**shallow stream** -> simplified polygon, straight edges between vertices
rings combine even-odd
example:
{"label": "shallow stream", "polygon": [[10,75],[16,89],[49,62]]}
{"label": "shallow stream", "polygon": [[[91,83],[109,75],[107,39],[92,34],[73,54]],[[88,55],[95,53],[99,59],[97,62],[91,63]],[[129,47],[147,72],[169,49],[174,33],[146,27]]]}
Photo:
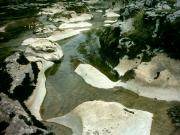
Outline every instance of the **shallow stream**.
{"label": "shallow stream", "polygon": [[[95,25],[94,26],[91,31],[82,33],[81,34],[68,39],[63,40],[58,42],[61,47],[62,45],[64,56],[61,62],[56,64],[52,67],[46,71],[47,82],[46,82],[47,94],[41,108],[41,114],[44,120],[54,117],[60,116],[64,115],[82,103],[87,101],[98,100],[118,102],[126,106],[127,107],[146,111],[154,113],[151,135],[168,135],[172,134],[175,129],[170,119],[167,114],[167,110],[172,106],[176,105],[180,105],[178,102],[173,102],[159,101],[155,99],[151,99],[139,96],[136,94],[125,89],[121,88],[107,89],[109,90],[95,88],[89,85],[79,76],[74,72],[79,63],[89,63],[95,66],[97,64],[94,55],[98,55],[97,56],[99,60],[98,50],[99,44],[98,35],[96,32],[98,27],[102,26],[104,19],[100,17],[103,13],[94,13],[94,18],[91,22]],[[15,38],[10,40],[7,42],[0,43],[0,58],[3,58],[8,55],[17,50],[23,40],[34,35],[31,31],[27,31],[22,33]],[[66,130],[66,128],[64,127],[59,128],[59,125],[55,124],[53,125],[45,123],[50,126],[54,132],[58,133],[62,135],[71,134],[71,132]],[[105,67],[97,66],[101,71]],[[92,61],[88,60],[91,59]]]}

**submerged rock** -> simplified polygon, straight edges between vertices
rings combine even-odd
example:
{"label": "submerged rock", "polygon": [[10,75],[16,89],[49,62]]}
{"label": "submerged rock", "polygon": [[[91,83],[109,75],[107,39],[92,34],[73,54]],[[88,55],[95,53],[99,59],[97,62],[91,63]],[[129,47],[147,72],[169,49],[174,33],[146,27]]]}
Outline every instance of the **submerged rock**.
{"label": "submerged rock", "polygon": [[127,135],[150,135],[151,125],[152,121],[152,117],[153,115],[151,113],[139,110],[126,108],[126,107],[120,104],[115,102],[94,101],[90,101],[88,102],[84,102],[69,113],[64,116],[50,119],[46,120],[49,122],[53,122],[64,125],[72,129],[74,135],[120,135],[118,134]]}

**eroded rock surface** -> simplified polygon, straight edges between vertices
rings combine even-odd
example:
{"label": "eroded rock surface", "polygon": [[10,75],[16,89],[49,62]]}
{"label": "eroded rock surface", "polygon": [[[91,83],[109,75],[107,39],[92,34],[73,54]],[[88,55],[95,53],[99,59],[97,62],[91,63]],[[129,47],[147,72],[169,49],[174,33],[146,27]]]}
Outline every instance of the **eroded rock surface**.
{"label": "eroded rock surface", "polygon": [[[25,46],[25,50],[22,52],[17,52],[7,58],[6,58],[5,62],[6,66],[3,68],[4,72],[8,74],[11,80],[8,85],[10,86],[10,89],[6,89],[6,91],[2,90],[9,95],[11,95],[13,98],[17,99],[22,102],[25,102],[26,105],[31,112],[38,120],[42,120],[40,114],[40,107],[43,101],[46,94],[45,82],[46,80],[44,72],[50,67],[52,66],[54,62],[61,61],[59,60],[63,57],[63,53],[60,46],[56,43],[48,40],[46,39],[42,39],[38,39],[26,40],[26,42],[23,42]],[[30,41],[29,43],[27,42]]]}
{"label": "eroded rock surface", "polygon": [[93,101],[88,101],[90,102],[85,102],[81,104],[65,116],[54,118],[47,120],[49,122],[54,122],[60,124],[62,124],[72,129],[73,133],[73,135],[97,135],[95,134],[102,135],[118,135],[122,133],[124,135],[150,135],[151,124],[152,122],[152,117],[153,115],[151,113],[139,110],[126,108],[126,107],[120,104],[115,102]]}
{"label": "eroded rock surface", "polygon": [[[157,70],[156,72],[151,70],[151,68],[144,68],[139,70],[139,74],[137,69],[137,72],[135,69],[135,74],[132,79],[124,81],[120,80],[116,82],[111,81],[111,80],[97,69],[94,67],[88,64],[81,64],[76,68],[75,72],[82,77],[85,81],[87,83],[94,87],[106,89],[108,89],[116,87],[122,87],[132,91],[138,94],[139,95],[151,98],[155,98],[161,100],[174,101],[179,101],[180,97],[179,80],[166,70],[162,71],[160,76],[157,76]],[[144,78],[145,79],[152,75],[153,74],[153,80],[155,81],[149,82],[144,82]],[[150,73],[150,74],[144,70],[149,69]],[[119,71],[117,72],[122,73],[125,71],[121,70],[123,71]],[[138,79],[139,76],[142,80]],[[164,83],[161,83],[163,79]],[[155,69],[159,67],[157,66]],[[159,80],[155,80],[158,79],[159,77]]]}
{"label": "eroded rock surface", "polygon": [[32,120],[32,116],[31,118],[28,113],[27,113],[19,102],[20,101],[10,99],[8,96],[2,93],[0,93],[0,130],[0,134],[17,135],[27,134],[31,135],[35,134],[52,135],[52,133],[48,132],[44,126],[34,119],[35,120]]}

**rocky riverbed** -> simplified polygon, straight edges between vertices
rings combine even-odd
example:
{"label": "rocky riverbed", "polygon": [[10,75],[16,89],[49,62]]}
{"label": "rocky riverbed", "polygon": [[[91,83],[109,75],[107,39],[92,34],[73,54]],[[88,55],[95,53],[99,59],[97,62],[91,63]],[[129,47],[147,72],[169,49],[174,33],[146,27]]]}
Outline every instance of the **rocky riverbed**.
{"label": "rocky riverbed", "polygon": [[180,135],[180,50],[178,46],[180,30],[180,9],[179,0],[134,0],[130,1],[116,0],[112,1],[100,0],[81,0],[48,1],[43,1],[19,1],[8,3],[0,0],[2,12],[0,16],[3,20],[0,24],[0,111],[0,134],[14,135],[31,134],[81,135]]}

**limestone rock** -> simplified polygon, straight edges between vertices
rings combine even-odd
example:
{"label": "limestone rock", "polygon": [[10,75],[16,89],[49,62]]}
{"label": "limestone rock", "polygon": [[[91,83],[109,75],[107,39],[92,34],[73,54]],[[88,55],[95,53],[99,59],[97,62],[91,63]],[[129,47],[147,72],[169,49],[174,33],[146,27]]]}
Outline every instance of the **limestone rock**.
{"label": "limestone rock", "polygon": [[[29,134],[37,134],[50,135],[50,134],[43,125],[41,124],[37,121],[32,119],[29,115],[24,109],[19,102],[20,101],[10,99],[8,96],[2,93],[0,93],[0,130],[1,128],[0,134],[16,135]],[[51,134],[52,135],[52,132]]]}
{"label": "limestone rock", "polygon": [[70,18],[69,21],[70,23],[77,22],[81,22],[90,20],[94,17],[90,14],[81,14],[81,15]]}
{"label": "limestone rock", "polygon": [[53,62],[47,61],[40,59],[41,60],[37,62],[35,61],[30,61],[26,59],[26,57],[18,52],[16,52],[16,53],[10,56],[5,60],[6,64],[3,72],[8,74],[9,76],[6,75],[5,77],[9,77],[11,79],[10,83],[5,84],[10,86],[10,88],[6,90],[3,91],[4,88],[2,88],[2,91],[8,95],[9,95],[15,99],[19,100],[21,102],[25,102],[27,107],[31,112],[38,120],[42,120],[40,114],[40,107],[43,101],[46,94],[45,81],[46,79],[44,73],[47,69],[53,65]]}
{"label": "limestone rock", "polygon": [[46,79],[45,74],[44,74],[47,69],[53,65],[53,62],[61,60],[62,56],[63,58],[63,53],[61,48],[58,44],[47,39],[35,39],[29,41],[35,41],[33,42],[32,42],[27,46],[25,51],[24,53],[27,59],[31,62],[36,62],[37,65],[39,69],[39,72],[37,76],[36,75],[37,82],[36,86],[31,95],[25,102],[26,105],[31,112],[38,120],[42,120],[40,113],[40,108],[42,103],[44,99],[46,94],[46,90],[45,83]]}
{"label": "limestone rock", "polygon": [[49,61],[58,61],[62,58],[63,54],[61,47],[59,46],[60,45],[47,39],[40,39],[36,40],[36,38],[33,43],[32,43],[28,46],[27,47],[25,51],[25,55],[29,61],[38,61],[39,59],[43,59]]}
{"label": "limestone rock", "polygon": [[47,38],[48,39],[52,41],[57,41],[69,38],[79,34],[84,31],[87,31],[91,29],[89,28],[83,28],[79,29],[75,29],[77,30],[69,29],[62,31],[57,31],[52,34],[52,35]]}
{"label": "limestone rock", "polygon": [[32,92],[35,86],[36,82],[36,75],[38,74],[39,70],[36,66],[36,64],[34,63],[30,63],[25,57],[22,53],[17,52],[12,55],[6,58],[5,60],[5,64],[4,71],[2,72],[6,72],[12,80],[13,81],[9,83],[11,84],[6,84],[10,86],[10,88],[4,92],[14,96],[15,97],[19,100],[22,101],[26,100],[28,97]]}
{"label": "limestone rock", "polygon": [[167,20],[172,23],[178,21],[180,18],[180,10],[177,11],[172,14],[170,14],[167,16]]}
{"label": "limestone rock", "polygon": [[180,75],[180,61],[169,58],[166,55],[162,54],[158,54],[157,56],[153,57],[151,61],[149,62],[144,62],[138,65],[137,68],[138,69],[135,69],[136,74],[136,78],[139,80],[146,82],[152,85],[159,85],[159,86],[163,85],[163,87],[179,87],[180,81],[179,79]]}
{"label": "limestone rock", "polygon": [[145,0],[145,6],[151,7],[155,5],[156,4],[156,0]]}
{"label": "limestone rock", "polygon": [[80,28],[85,28],[90,27],[93,25],[91,23],[85,22],[80,22],[76,23],[64,23],[59,26],[59,29],[62,30],[67,29]]}
{"label": "limestone rock", "polygon": [[25,104],[30,111],[36,118],[36,119],[41,120],[42,120],[40,112],[41,103],[42,104],[46,95],[46,90],[45,83],[46,79],[45,75],[45,71],[53,65],[55,63],[48,61],[42,61],[40,62],[36,62],[38,66],[38,67],[40,70],[37,77],[37,81],[36,86],[33,90],[32,94],[29,97],[25,102]]}
{"label": "limestone rock", "polygon": [[108,11],[110,12],[106,12],[105,17],[110,18],[116,18],[120,17],[120,15],[112,11]]}
{"label": "limestone rock", "polygon": [[61,48],[57,43],[47,40],[49,39],[34,38],[36,39],[31,38],[23,42],[24,48],[25,51],[19,52],[17,52],[7,58],[6,57],[4,72],[8,74],[11,80],[8,84],[11,88],[5,91],[4,92],[16,99],[20,101],[25,103],[27,107],[30,111],[38,120],[42,120],[40,113],[40,108],[46,94],[45,82],[46,80],[44,72],[55,63],[52,62],[59,61],[63,57],[63,53]]}
{"label": "limestone rock", "polygon": [[73,133],[73,135],[120,135],[118,134],[127,135],[150,135],[151,125],[152,121],[152,117],[153,115],[151,113],[139,110],[126,108],[126,107],[120,104],[115,102],[93,101],[88,101],[90,102],[85,102],[76,107],[76,108],[66,115],[61,117],[58,117],[47,120],[49,122],[53,122],[64,125],[72,129]]}
{"label": "limestone rock", "polygon": [[50,7],[42,9],[43,10],[38,13],[41,15],[51,15],[52,16],[58,13],[60,13],[64,11],[64,8],[63,3],[59,2],[60,3],[56,3],[54,4]]}
{"label": "limestone rock", "polygon": [[83,2],[88,4],[91,5],[95,4],[99,2],[98,0],[83,0]]}
{"label": "limestone rock", "polygon": [[95,87],[101,88],[108,89],[112,88],[116,86],[116,82],[113,82],[102,73],[98,70],[92,66],[88,64],[81,64],[76,68],[75,72],[79,75],[89,84]]}
{"label": "limestone rock", "polygon": [[137,59],[129,60],[126,56],[122,58],[122,60],[121,58],[119,63],[114,69],[116,70],[120,76],[123,76],[127,71],[131,70],[139,65],[141,61],[141,59]]}
{"label": "limestone rock", "polygon": [[[180,97],[179,80],[179,76],[177,71],[179,71],[178,68],[178,64],[172,69],[166,70],[159,66],[155,66],[155,69],[153,68],[151,73],[151,69],[154,65],[153,63],[152,66],[149,62],[150,65],[147,64],[142,68],[141,69],[137,68],[135,71],[136,76],[132,79],[125,82],[124,82],[120,80],[116,82],[113,82],[102,73],[98,70],[92,66],[87,64],[81,64],[76,68],[75,72],[82,77],[85,81],[87,83],[94,87],[106,89],[110,89],[116,87],[122,87],[128,90],[130,90],[138,94],[138,95],[147,97],[151,98],[155,98],[160,100],[173,101],[180,101]],[[161,69],[161,71],[159,76],[158,76],[156,71]],[[146,72],[146,70],[150,72],[150,73]],[[175,72],[177,75],[174,75]],[[149,77],[151,77],[151,81],[150,79]],[[149,67],[150,66],[150,68],[146,68]],[[177,69],[177,70],[173,70],[176,69]]]}

